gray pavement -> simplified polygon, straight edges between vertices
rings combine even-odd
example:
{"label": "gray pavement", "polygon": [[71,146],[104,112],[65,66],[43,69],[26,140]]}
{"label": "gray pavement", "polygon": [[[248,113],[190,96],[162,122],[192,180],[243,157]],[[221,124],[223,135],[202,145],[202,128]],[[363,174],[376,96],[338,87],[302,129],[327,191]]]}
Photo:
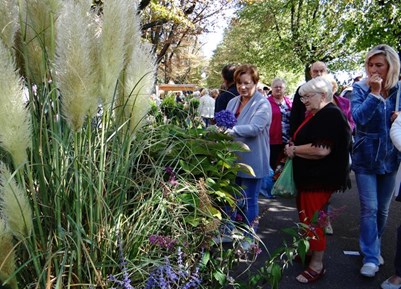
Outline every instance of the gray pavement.
{"label": "gray pavement", "polygon": [[[390,215],[385,233],[382,239],[382,253],[385,263],[373,279],[360,276],[359,271],[362,264],[362,256],[345,255],[344,251],[359,251],[359,200],[356,185],[352,174],[352,188],[347,192],[333,194],[331,201],[332,208],[338,209],[339,213],[332,222],[334,230],[334,235],[328,236],[327,249],[325,256],[325,266],[327,270],[326,274],[322,279],[307,285],[298,283],[295,278],[304,268],[302,264],[295,263],[285,271],[279,289],[315,288],[334,289],[380,289],[380,283],[394,273],[393,264],[395,252],[396,230],[401,220],[401,203],[393,201],[391,206]],[[295,200],[283,199],[276,199],[270,200],[261,196],[259,200],[260,211],[265,213],[260,221],[258,234],[265,244],[268,250],[272,251],[283,244],[283,240],[290,240],[289,236],[281,231],[282,228],[292,227],[298,219]],[[267,260],[268,254],[265,249],[252,267],[256,269]]]}

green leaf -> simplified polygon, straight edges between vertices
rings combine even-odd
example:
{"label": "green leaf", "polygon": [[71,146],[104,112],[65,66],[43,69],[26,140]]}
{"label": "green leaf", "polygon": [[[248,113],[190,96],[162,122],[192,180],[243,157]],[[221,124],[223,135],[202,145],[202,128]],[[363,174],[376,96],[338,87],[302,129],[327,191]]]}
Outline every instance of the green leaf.
{"label": "green leaf", "polygon": [[222,269],[219,269],[213,273],[213,277],[218,281],[220,285],[224,285],[226,281],[226,275],[220,270]]}

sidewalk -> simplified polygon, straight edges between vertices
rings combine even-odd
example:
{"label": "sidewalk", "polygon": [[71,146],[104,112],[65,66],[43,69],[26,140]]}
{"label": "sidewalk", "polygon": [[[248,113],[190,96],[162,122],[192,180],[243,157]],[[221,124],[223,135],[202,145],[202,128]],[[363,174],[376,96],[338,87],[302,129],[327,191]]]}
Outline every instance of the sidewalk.
{"label": "sidewalk", "polygon": [[[332,196],[331,203],[332,208],[341,210],[336,218],[332,222],[335,234],[327,237],[327,250],[325,256],[325,265],[327,272],[322,279],[310,284],[301,284],[294,279],[303,269],[303,265],[296,263],[285,271],[279,288],[288,289],[306,288],[311,289],[376,289],[380,288],[380,284],[394,272],[393,262],[395,253],[396,229],[401,221],[401,202],[392,202],[387,228],[382,239],[382,253],[385,263],[373,279],[360,276],[359,271],[362,264],[362,256],[345,255],[343,251],[354,251],[359,252],[359,200],[355,182],[352,182],[352,189],[344,193],[337,193]],[[292,227],[298,220],[294,199],[276,199],[270,200],[261,196],[259,200],[260,212],[264,214],[260,221],[258,234],[265,244],[268,250],[272,251],[282,245],[284,239],[290,240],[288,236],[279,229]],[[267,252],[263,252],[254,265],[255,269],[261,266],[267,258]]]}

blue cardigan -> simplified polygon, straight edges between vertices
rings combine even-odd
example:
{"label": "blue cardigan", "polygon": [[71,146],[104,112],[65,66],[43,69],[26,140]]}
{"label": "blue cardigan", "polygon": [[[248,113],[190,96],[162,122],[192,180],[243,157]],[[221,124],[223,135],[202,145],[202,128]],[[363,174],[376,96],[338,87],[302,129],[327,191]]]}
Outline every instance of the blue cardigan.
{"label": "blue cardigan", "polygon": [[[252,167],[257,178],[262,178],[269,175],[269,158],[270,154],[269,139],[269,130],[272,118],[272,112],[271,105],[263,95],[257,91],[256,92],[242,110],[233,129],[233,134],[235,140],[246,144],[250,148],[250,152],[238,152],[239,162],[244,163]],[[227,109],[235,114],[240,104],[240,100],[241,96],[237,96],[228,102]],[[243,172],[239,172],[237,176],[244,178],[255,178],[252,176]]]}
{"label": "blue cardigan", "polygon": [[[400,85],[399,81],[395,87],[390,88],[389,97],[384,100],[379,99],[371,94],[365,79],[354,84],[351,99],[351,105],[352,115],[356,125],[355,136],[355,140],[352,151],[352,170],[358,173],[382,174],[397,171],[399,163],[399,153],[392,143],[389,134],[391,126],[391,117],[392,113],[395,109],[397,91]],[[397,111],[401,110],[399,106]]]}

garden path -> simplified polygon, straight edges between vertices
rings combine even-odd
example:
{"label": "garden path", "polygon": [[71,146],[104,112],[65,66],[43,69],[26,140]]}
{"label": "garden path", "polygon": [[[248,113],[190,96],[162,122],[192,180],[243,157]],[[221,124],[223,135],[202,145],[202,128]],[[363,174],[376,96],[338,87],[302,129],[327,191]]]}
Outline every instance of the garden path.
{"label": "garden path", "polygon": [[[362,277],[359,273],[362,262],[362,256],[345,255],[344,251],[359,251],[358,237],[359,233],[359,200],[353,173],[352,176],[352,188],[347,192],[334,194],[331,201],[331,207],[338,210],[338,214],[332,222],[334,230],[334,235],[328,236],[327,251],[325,257],[325,265],[327,272],[323,279],[308,285],[298,283],[295,278],[303,269],[302,265],[297,263],[285,270],[279,288],[286,289],[296,289],[300,288],[317,289],[378,289],[383,281],[394,273],[393,264],[395,252],[396,230],[401,220],[401,202],[392,202],[388,224],[382,240],[382,253],[385,263],[373,279]],[[268,250],[272,251],[283,244],[284,239],[290,240],[289,236],[279,230],[293,226],[298,220],[294,199],[267,199],[261,196],[259,200],[260,210],[263,215],[260,221],[258,234],[265,244]],[[260,268],[269,256],[264,249],[253,266],[253,270]]]}

